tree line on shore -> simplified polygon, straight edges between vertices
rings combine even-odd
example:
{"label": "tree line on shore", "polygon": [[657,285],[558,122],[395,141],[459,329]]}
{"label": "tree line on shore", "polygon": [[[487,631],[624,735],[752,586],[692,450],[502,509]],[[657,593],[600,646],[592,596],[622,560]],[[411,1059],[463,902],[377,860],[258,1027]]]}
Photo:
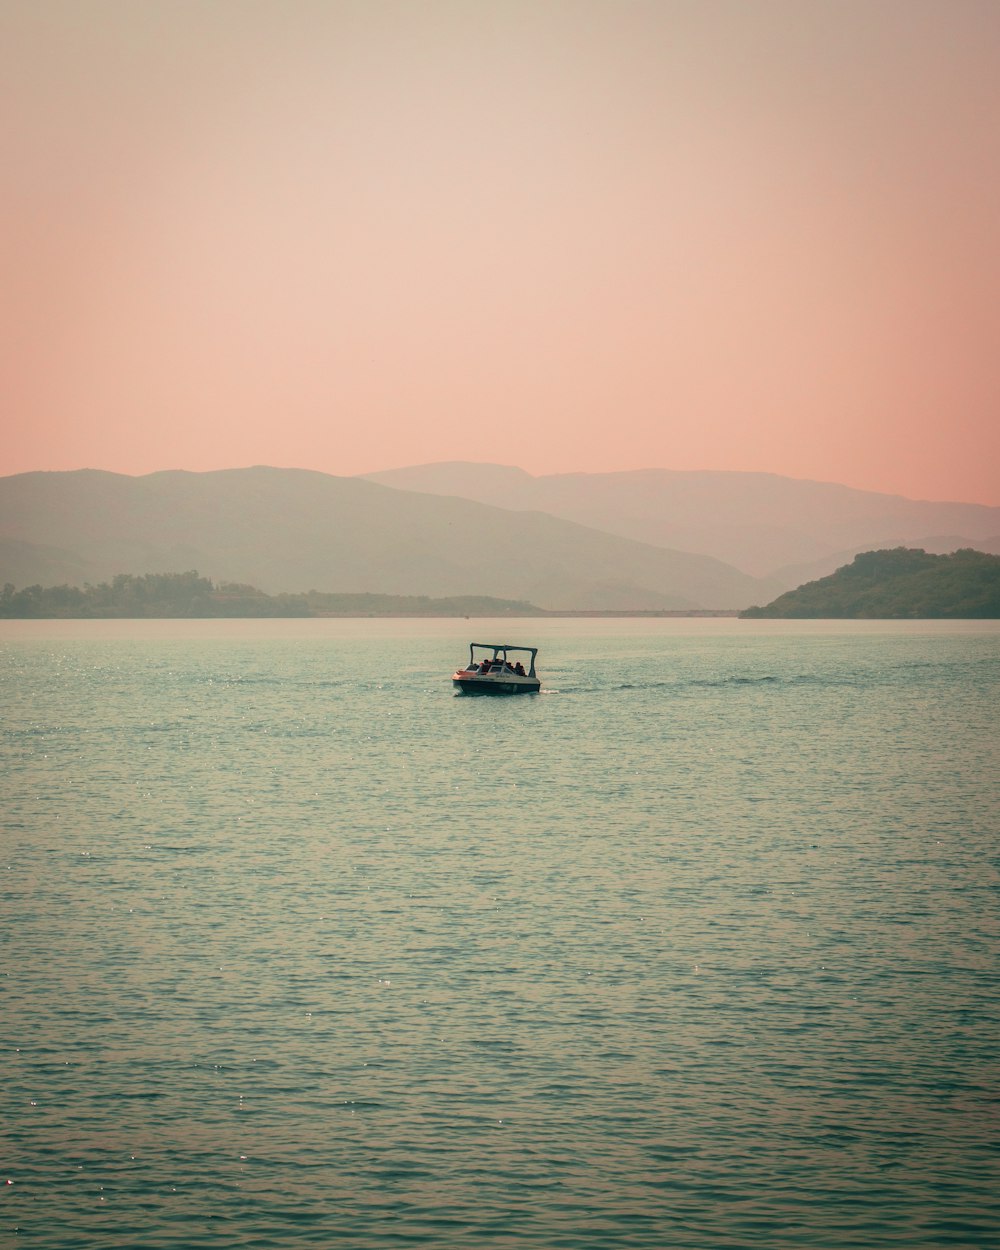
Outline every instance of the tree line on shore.
{"label": "tree line on shore", "polygon": [[[480,596],[432,597],[425,596],[307,591],[272,595],[248,584],[223,581],[217,584],[193,570],[181,573],[118,574],[110,581],[92,585],[29,586],[19,590],[8,582],[0,592],[0,618],[36,619],[81,618],[219,618],[359,616],[543,616],[551,614],[529,602]],[[863,553],[831,575],[785,593],[766,606],[749,608],[739,615],[747,618],[1000,619],[1000,557],[966,548],[944,556],[902,547]]]}
{"label": "tree line on shore", "polygon": [[479,596],[440,598],[362,593],[344,594],[313,591],[270,595],[250,585],[231,582],[216,583],[194,571],[180,573],[118,574],[110,581],[93,585],[44,587],[36,584],[19,590],[8,582],[0,593],[0,617],[10,619],[107,618],[210,618],[358,616],[522,616],[543,615],[542,610],[530,603]]}

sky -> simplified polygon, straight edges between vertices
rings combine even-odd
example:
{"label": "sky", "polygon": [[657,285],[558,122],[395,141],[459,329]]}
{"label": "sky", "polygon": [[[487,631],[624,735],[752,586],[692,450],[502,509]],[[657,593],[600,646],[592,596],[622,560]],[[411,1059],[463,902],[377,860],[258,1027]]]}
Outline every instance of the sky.
{"label": "sky", "polygon": [[274,464],[348,475],[452,458],[518,465],[534,474],[660,468],[764,471],[925,498],[1000,504],[1000,10],[997,0],[120,0],[0,0],[0,377],[3,419],[0,473],[92,467],[133,474]]}

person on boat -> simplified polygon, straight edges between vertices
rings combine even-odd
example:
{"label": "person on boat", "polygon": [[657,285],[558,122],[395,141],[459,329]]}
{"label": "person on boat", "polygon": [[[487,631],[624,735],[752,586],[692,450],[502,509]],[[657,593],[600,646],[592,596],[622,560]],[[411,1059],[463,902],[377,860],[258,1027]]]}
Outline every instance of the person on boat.
{"label": "person on boat", "polygon": [[522,662],[517,661],[514,666],[514,671],[517,675],[526,676],[526,673]]}

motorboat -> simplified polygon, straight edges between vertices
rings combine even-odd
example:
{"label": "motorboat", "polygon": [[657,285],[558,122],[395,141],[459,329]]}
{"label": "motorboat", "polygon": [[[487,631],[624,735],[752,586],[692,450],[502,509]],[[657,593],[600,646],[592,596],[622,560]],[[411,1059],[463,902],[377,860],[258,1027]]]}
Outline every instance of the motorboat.
{"label": "motorboat", "polygon": [[[487,644],[472,642],[470,646],[468,666],[457,669],[452,678],[454,686],[466,694],[486,694],[505,695],[527,693],[537,693],[540,689],[540,681],[536,675],[535,660],[538,648],[518,646],[510,644]],[[523,654],[528,660],[519,659]]]}

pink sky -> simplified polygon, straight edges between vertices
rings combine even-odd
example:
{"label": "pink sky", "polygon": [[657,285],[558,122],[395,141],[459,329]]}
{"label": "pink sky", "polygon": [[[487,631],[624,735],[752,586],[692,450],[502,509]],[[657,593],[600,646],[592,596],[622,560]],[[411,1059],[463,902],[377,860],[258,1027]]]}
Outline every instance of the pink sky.
{"label": "pink sky", "polygon": [[128,473],[273,464],[348,474],[444,459],[498,460],[538,473],[646,468],[763,470],[928,498],[1000,503],[1000,10],[995,0],[430,0],[5,0],[0,8],[2,320],[0,338],[5,424],[0,473],[93,466]]}

